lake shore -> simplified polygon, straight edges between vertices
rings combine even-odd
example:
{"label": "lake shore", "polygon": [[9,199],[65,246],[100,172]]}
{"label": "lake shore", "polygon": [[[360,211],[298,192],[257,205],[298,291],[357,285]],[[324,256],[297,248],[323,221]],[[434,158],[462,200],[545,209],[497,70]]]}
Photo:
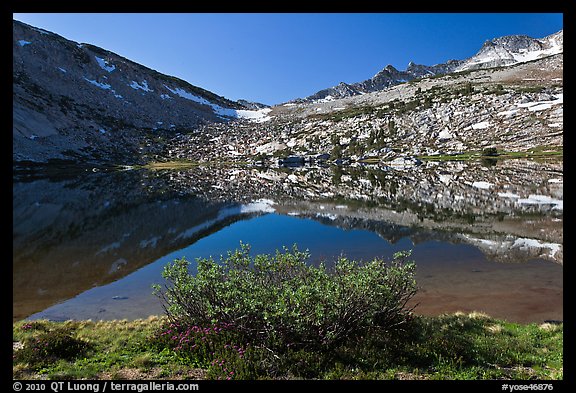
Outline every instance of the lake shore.
{"label": "lake shore", "polygon": [[[375,349],[363,355],[373,360],[380,359],[371,365],[360,359],[360,353],[352,352],[345,356],[319,367],[324,360],[321,354],[306,351],[290,355],[283,355],[280,369],[266,373],[254,363],[256,348],[235,364],[225,348],[232,347],[222,341],[212,347],[212,355],[205,353],[182,355],[176,349],[164,346],[158,338],[168,325],[166,317],[153,317],[137,320],[48,322],[44,320],[13,322],[13,379],[60,379],[116,380],[177,379],[201,380],[210,379],[262,379],[283,380],[287,379],[372,380],[478,380],[482,379],[523,380],[528,379],[563,380],[563,323],[519,324],[500,321],[479,312],[447,314],[434,317],[415,317],[411,334],[400,339],[391,347]],[[21,356],[32,345],[41,341],[52,349],[46,358],[49,362],[36,364],[33,358]],[[66,338],[70,345],[79,345],[80,355],[66,356],[65,348],[52,345],[54,337]],[[223,378],[221,363],[215,362],[217,358],[230,363],[227,376]],[[296,367],[299,361],[310,362],[313,357],[318,363],[308,363],[307,368]]]}

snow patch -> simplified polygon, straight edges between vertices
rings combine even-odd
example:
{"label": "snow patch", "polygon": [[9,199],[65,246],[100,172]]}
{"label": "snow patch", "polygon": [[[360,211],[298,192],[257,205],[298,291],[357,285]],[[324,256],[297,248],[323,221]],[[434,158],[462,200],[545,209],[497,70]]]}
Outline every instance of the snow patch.
{"label": "snow patch", "polygon": [[528,108],[531,111],[539,111],[549,109],[552,107],[552,104],[548,103],[540,103],[542,104],[535,105]]}
{"label": "snow patch", "polygon": [[161,238],[160,236],[155,236],[151,238],[143,240],[139,243],[140,248],[145,248],[150,247],[155,248],[157,244],[158,240],[162,239]]}
{"label": "snow patch", "polygon": [[314,101],[320,103],[324,103],[328,102],[335,101],[335,98],[331,95],[329,95],[324,98],[316,100]]}
{"label": "snow patch", "polygon": [[474,56],[463,64],[457,67],[455,71],[463,71],[480,64],[489,64],[495,61],[504,61],[506,65],[511,65],[535,60],[541,58],[562,53],[563,53],[563,45],[556,41],[551,42],[546,39],[536,40],[544,45],[546,49],[534,50],[530,51],[523,48],[515,52],[508,50],[500,46],[495,46],[488,51]]}
{"label": "snow patch", "polygon": [[451,182],[452,178],[452,175],[448,174],[441,174],[439,175],[439,179],[443,184],[447,185]]}
{"label": "snow patch", "polygon": [[130,85],[129,86],[134,89],[137,90],[139,89],[148,92],[153,92],[153,90],[149,89],[148,84],[146,80],[144,80],[141,85],[135,81],[131,81]]}
{"label": "snow patch", "polygon": [[260,199],[247,204],[240,206],[240,213],[244,214],[245,213],[253,213],[257,212],[270,213],[274,213],[276,210],[272,207],[275,203],[274,201],[267,199]]}
{"label": "snow patch", "polygon": [[109,90],[107,89],[111,89],[111,85],[103,83],[98,82],[95,80],[91,80],[85,77],[84,78],[85,80],[94,85],[102,89]]}
{"label": "snow patch", "polygon": [[99,66],[103,69],[110,73],[111,72],[115,70],[117,68],[113,65],[110,65],[105,59],[95,56],[95,58]]}
{"label": "snow patch", "polygon": [[554,105],[563,104],[563,93],[559,93],[561,94],[554,95],[555,99],[546,101],[536,101],[525,103],[521,103],[515,105],[521,108],[526,108],[530,111],[539,111],[549,109]]}
{"label": "snow patch", "polygon": [[164,86],[171,92],[181,97],[204,105],[210,106],[216,114],[224,117],[249,119],[250,121],[262,122],[270,120],[270,116],[265,116],[272,110],[269,108],[265,108],[257,110],[237,110],[230,108],[225,108],[211,102],[201,97],[199,97],[181,88],[172,89],[165,85]]}
{"label": "snow patch", "polygon": [[23,47],[26,45],[31,44],[31,42],[29,41],[23,40],[19,40],[17,41],[20,46]]}
{"label": "snow patch", "polygon": [[121,244],[121,242],[115,242],[101,248],[96,254],[97,255],[99,254],[108,252],[112,250],[120,248]]}
{"label": "snow patch", "polygon": [[513,109],[511,110],[499,112],[496,114],[499,116],[505,116],[509,117],[517,113],[518,111],[517,109]]}
{"label": "snow patch", "polygon": [[502,192],[498,193],[498,196],[505,198],[520,198],[520,196],[516,194],[508,192]]}
{"label": "snow patch", "polygon": [[317,213],[316,216],[320,218],[321,217],[327,218],[331,220],[332,221],[336,220],[338,217],[338,216],[334,214],[324,213]]}
{"label": "snow patch", "polygon": [[483,189],[490,189],[491,186],[493,186],[493,184],[488,182],[483,181],[479,181],[477,182],[473,182],[472,185],[473,187]]}
{"label": "snow patch", "polygon": [[453,138],[453,136],[447,129],[443,130],[438,134],[438,138],[441,139],[449,139]]}
{"label": "snow patch", "polygon": [[64,73],[67,73],[67,70],[61,67],[58,67],[59,70]]}
{"label": "snow patch", "polygon": [[269,121],[271,117],[266,115],[273,109],[269,108],[264,108],[257,110],[236,110],[237,117],[250,120],[259,123]]}
{"label": "snow patch", "polygon": [[111,85],[103,83],[98,82],[95,80],[91,80],[85,77],[83,77],[85,80],[94,85],[100,88],[105,90],[109,90],[113,93],[114,97],[119,98],[117,99],[122,99],[123,97],[115,92],[115,90],[111,89]]}
{"label": "snow patch", "polygon": [[178,96],[198,103],[206,105],[212,106],[216,105],[205,99],[188,92],[185,90],[181,88],[172,89],[165,85],[164,85],[169,91]]}
{"label": "snow patch", "polygon": [[474,129],[484,129],[489,127],[490,125],[491,124],[487,121],[483,121],[483,122],[476,123],[471,126],[473,130]]}
{"label": "snow patch", "polygon": [[287,178],[289,180],[293,183],[298,183],[298,177],[295,175],[294,174],[290,174]]}

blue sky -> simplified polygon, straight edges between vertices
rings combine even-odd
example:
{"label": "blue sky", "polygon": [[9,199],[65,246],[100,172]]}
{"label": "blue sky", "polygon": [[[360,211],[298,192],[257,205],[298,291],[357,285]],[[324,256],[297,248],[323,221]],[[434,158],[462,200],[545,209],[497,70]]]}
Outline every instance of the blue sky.
{"label": "blue sky", "polygon": [[513,34],[523,34],[540,39],[563,28],[563,15],[559,13],[467,13],[463,14],[455,13],[310,13],[215,13],[117,13],[19,13],[13,15],[14,19],[51,31],[73,41],[94,44],[168,75],[172,75],[232,100],[245,99],[273,105],[309,95],[340,82],[353,83],[368,79],[389,64],[403,71],[410,61],[420,64],[433,65],[452,59],[463,59],[474,55],[487,39]]}

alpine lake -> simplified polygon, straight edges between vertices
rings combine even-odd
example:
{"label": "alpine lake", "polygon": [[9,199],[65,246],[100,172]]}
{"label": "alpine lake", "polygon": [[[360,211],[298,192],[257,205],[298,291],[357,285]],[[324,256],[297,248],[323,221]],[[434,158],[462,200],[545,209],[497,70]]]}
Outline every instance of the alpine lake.
{"label": "alpine lake", "polygon": [[124,167],[112,170],[65,168],[38,169],[20,168],[13,174],[13,322],[24,319],[77,320],[135,319],[163,313],[161,301],[153,293],[152,284],[163,284],[162,271],[166,264],[180,258],[224,257],[243,243],[251,246],[251,254],[273,254],[284,247],[310,251],[310,263],[331,263],[341,256],[364,261],[376,258],[392,259],[394,252],[411,250],[419,291],[411,301],[417,314],[430,315],[476,311],[513,322],[525,323],[563,320],[563,158],[538,159],[517,158],[500,160],[424,161],[419,165],[391,166],[380,164],[356,164],[340,166],[321,162],[287,166],[212,164],[165,167]]}

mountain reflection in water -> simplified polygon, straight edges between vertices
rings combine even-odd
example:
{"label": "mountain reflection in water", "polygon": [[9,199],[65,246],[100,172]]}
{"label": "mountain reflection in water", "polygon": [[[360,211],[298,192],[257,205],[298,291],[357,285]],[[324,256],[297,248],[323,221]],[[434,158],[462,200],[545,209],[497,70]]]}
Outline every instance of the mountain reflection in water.
{"label": "mountain reflection in water", "polygon": [[91,319],[136,318],[163,312],[158,300],[151,295],[151,284],[161,282],[162,267],[177,257],[219,256],[238,246],[240,241],[252,244],[254,253],[269,252],[295,243],[312,254],[312,263],[344,254],[353,259],[389,258],[395,251],[412,249],[420,287],[417,311],[424,314],[479,310],[501,318],[525,322],[562,318],[563,180],[562,161],[505,160],[489,167],[479,162],[426,163],[414,168],[347,166],[276,168],[201,166],[188,170],[88,172],[76,177],[16,171],[13,186],[13,319],[45,317],[55,319]]}

